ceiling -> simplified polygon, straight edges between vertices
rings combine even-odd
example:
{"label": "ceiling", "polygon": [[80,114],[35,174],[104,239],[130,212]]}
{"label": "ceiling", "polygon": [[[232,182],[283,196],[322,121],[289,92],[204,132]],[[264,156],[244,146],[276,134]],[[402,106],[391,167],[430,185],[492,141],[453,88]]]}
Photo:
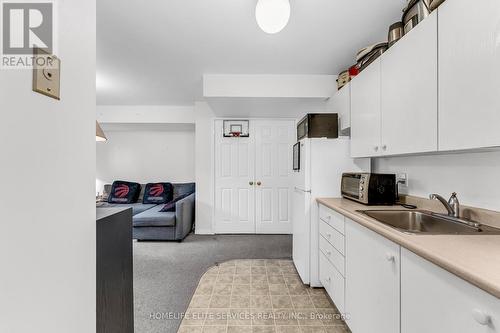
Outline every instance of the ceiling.
{"label": "ceiling", "polygon": [[97,5],[97,104],[102,105],[189,105],[202,98],[202,74],[337,74],[353,63],[356,52],[362,47],[386,39],[389,25],[400,19],[405,0],[291,0],[292,12],[288,26],[278,34],[269,35],[259,29],[255,20],[255,7],[257,0],[128,0],[124,3],[113,0],[98,0]]}
{"label": "ceiling", "polygon": [[127,132],[131,131],[142,132],[162,132],[166,131],[173,132],[178,132],[193,131],[194,133],[195,128],[195,124],[164,123],[100,123],[101,127],[105,133],[112,132]]}
{"label": "ceiling", "polygon": [[218,117],[247,118],[251,117],[262,118],[300,118],[306,113],[326,112],[326,105],[324,99],[316,98],[227,98],[211,98],[207,99],[209,104],[214,112]]}

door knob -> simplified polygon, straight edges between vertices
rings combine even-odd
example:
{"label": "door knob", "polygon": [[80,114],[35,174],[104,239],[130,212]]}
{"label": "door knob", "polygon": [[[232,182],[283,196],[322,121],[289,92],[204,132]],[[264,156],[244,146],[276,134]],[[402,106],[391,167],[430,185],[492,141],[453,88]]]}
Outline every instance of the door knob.
{"label": "door knob", "polygon": [[259,180],[257,183],[258,187],[259,186],[262,184]]}
{"label": "door knob", "polygon": [[249,185],[252,186],[254,185],[254,182],[253,181],[249,181]]}

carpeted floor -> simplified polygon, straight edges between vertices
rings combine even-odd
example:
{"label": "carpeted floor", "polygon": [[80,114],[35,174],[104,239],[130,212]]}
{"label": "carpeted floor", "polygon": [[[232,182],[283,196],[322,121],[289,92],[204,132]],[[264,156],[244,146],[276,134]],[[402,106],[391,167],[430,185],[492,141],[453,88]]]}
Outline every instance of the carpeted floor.
{"label": "carpeted floor", "polygon": [[201,277],[214,264],[233,259],[290,259],[292,254],[292,237],[288,235],[225,235],[209,236],[189,235],[183,243],[171,242],[134,242],[134,271],[135,333],[176,333],[182,319],[179,315],[185,312]]}

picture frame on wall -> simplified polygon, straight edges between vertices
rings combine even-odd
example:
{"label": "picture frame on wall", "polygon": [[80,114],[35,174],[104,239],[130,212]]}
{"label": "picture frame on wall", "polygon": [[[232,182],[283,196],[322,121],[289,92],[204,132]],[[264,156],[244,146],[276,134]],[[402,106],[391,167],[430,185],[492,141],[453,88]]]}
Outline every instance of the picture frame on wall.
{"label": "picture frame on wall", "polygon": [[297,142],[293,147],[293,171],[299,171],[300,169],[300,142]]}

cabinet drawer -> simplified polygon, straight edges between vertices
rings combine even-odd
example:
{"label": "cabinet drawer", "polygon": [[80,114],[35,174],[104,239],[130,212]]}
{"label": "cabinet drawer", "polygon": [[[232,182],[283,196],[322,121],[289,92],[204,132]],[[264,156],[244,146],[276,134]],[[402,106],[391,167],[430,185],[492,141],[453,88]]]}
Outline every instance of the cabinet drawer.
{"label": "cabinet drawer", "polygon": [[320,231],[320,235],[324,237],[333,247],[343,255],[345,255],[345,248],[344,235],[342,234],[338,231],[325,222],[321,220],[320,223],[319,227]]}
{"label": "cabinet drawer", "polygon": [[338,231],[342,234],[344,234],[345,226],[344,216],[337,212],[322,205],[320,205],[319,208],[319,216],[321,220],[322,220]]}
{"label": "cabinet drawer", "polygon": [[343,276],[336,270],[323,253],[320,253],[320,280],[328,294],[333,301],[341,314],[345,312],[345,280]]}
{"label": "cabinet drawer", "polygon": [[319,242],[319,246],[320,250],[331,263],[341,274],[341,275],[345,277],[345,257],[338,251],[322,236],[320,236]]}

